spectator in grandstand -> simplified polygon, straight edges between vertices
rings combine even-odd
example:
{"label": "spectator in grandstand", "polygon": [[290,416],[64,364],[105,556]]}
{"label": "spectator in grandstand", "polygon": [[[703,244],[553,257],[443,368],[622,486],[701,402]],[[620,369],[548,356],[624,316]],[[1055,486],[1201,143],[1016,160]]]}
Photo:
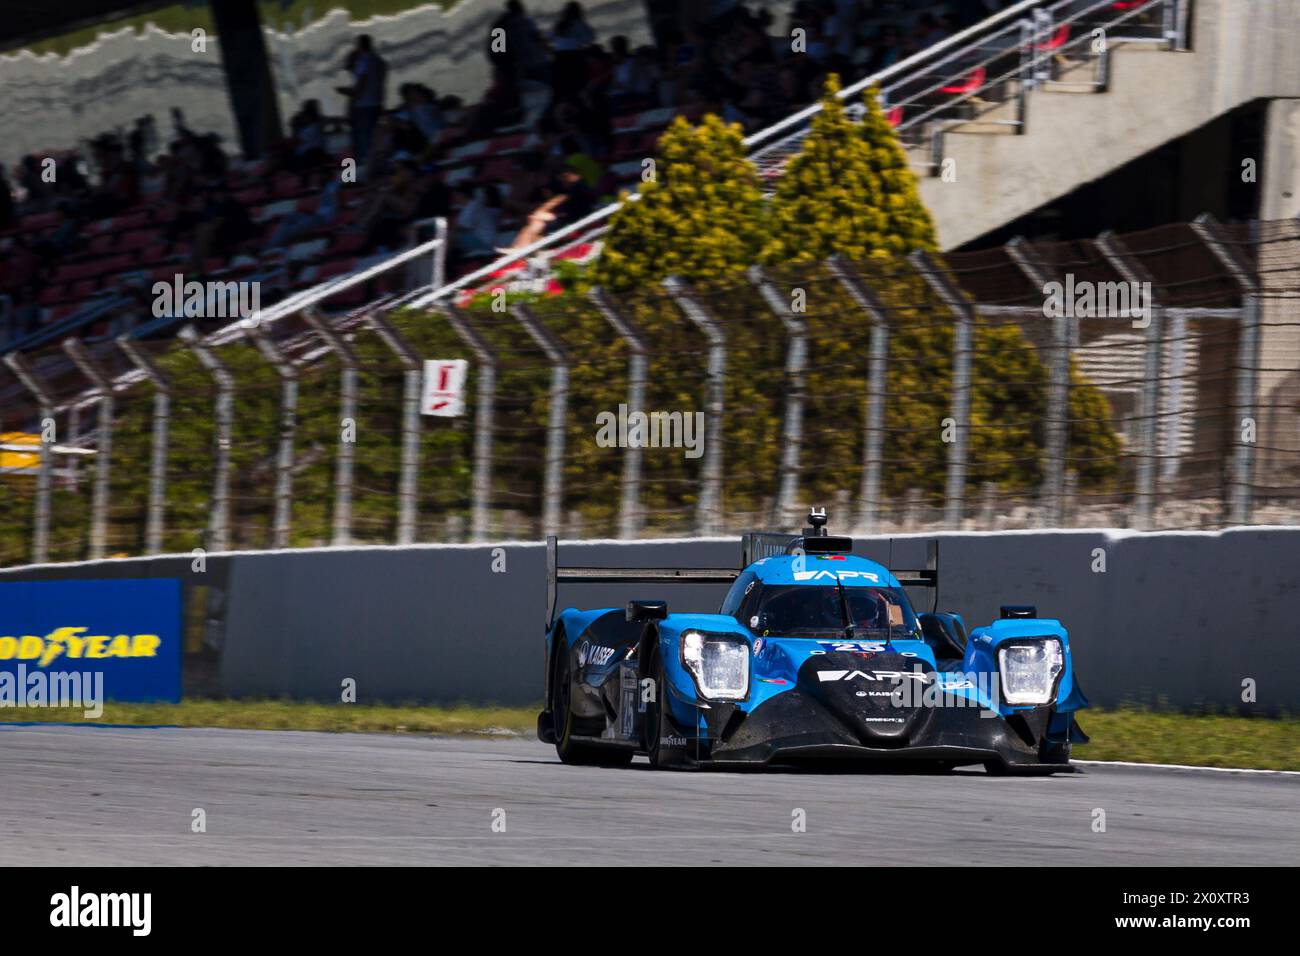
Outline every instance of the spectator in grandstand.
{"label": "spectator in grandstand", "polygon": [[387,63],[374,49],[372,38],[365,33],[357,37],[356,44],[345,62],[345,68],[352,77],[352,85],[336,89],[348,99],[348,115],[351,126],[353,156],[359,163],[364,160],[369,152],[373,130],[383,110],[386,90]]}
{"label": "spectator in grandstand", "polygon": [[946,39],[950,32],[934,13],[927,11],[918,18],[914,31],[914,38],[919,49],[924,49]]}
{"label": "spectator in grandstand", "polygon": [[527,13],[521,0],[508,0],[505,10],[490,26],[488,41],[488,56],[495,69],[509,73],[517,85],[527,81],[549,82],[550,63],[545,39],[535,22]]}
{"label": "spectator in grandstand", "polygon": [[54,189],[52,184],[47,182],[42,174],[45,166],[41,158],[30,154],[23,157],[17,170],[16,182],[22,192],[21,208],[24,214],[28,214],[46,211],[54,199]]}
{"label": "spectator in grandstand", "polygon": [[341,200],[342,180],[322,167],[318,167],[313,176],[313,186],[320,189],[320,194],[313,212],[296,212],[282,218],[276,226],[267,244],[268,250],[286,247],[301,237],[316,231],[325,229],[332,225],[338,217]]}
{"label": "spectator in grandstand", "polygon": [[135,124],[127,137],[127,157],[131,166],[139,176],[144,176],[154,172],[154,167],[148,158],[156,152],[157,142],[157,133],[154,119],[151,113],[136,119]]}
{"label": "spectator in grandstand", "polygon": [[40,326],[41,310],[39,302],[42,286],[40,280],[33,276],[14,288],[9,309],[9,336],[11,341],[36,330]]}
{"label": "spectator in grandstand", "polygon": [[200,275],[206,273],[207,259],[228,255],[239,245],[254,236],[256,232],[246,210],[233,196],[223,182],[205,187],[200,193],[191,218],[192,228],[189,233],[190,254],[186,267],[187,274]]}
{"label": "spectator in grandstand", "polygon": [[80,249],[85,242],[82,232],[84,223],[73,200],[67,198],[58,200],[55,209],[59,216],[58,226],[48,235],[29,241],[20,236],[17,241],[34,254],[47,266]]}
{"label": "spectator in grandstand", "polygon": [[452,252],[461,256],[482,256],[494,253],[497,247],[502,203],[499,191],[494,184],[475,188],[472,193],[466,190],[457,190],[466,200],[455,220],[452,243]]}
{"label": "spectator in grandstand", "polygon": [[392,248],[400,245],[407,224],[414,216],[421,198],[417,187],[419,167],[414,157],[407,152],[399,152],[392,157],[389,174],[370,190],[355,228],[364,234],[363,249],[368,250],[383,247]]}
{"label": "spectator in grandstand", "polygon": [[887,24],[881,28],[880,32],[874,43],[870,57],[867,63],[867,73],[876,73],[891,66],[912,52],[905,48],[901,33],[897,25]]}
{"label": "spectator in grandstand", "polygon": [[611,57],[608,100],[612,111],[622,113],[654,106],[658,73],[653,69],[654,53],[653,48],[643,47],[632,55],[627,37],[620,35],[611,40]]}
{"label": "spectator in grandstand", "polygon": [[425,85],[413,83],[406,83],[401,88],[402,107],[397,111],[400,118],[411,125],[423,140],[425,146],[436,144],[440,132],[446,124],[435,93]]}
{"label": "spectator in grandstand", "polygon": [[493,71],[492,85],[478,106],[470,110],[465,122],[469,137],[481,137],[499,128],[518,123],[522,117],[522,98],[518,78],[508,70],[497,69]]}
{"label": "spectator in grandstand", "polygon": [[584,88],[587,73],[586,69],[588,50],[596,41],[595,32],[587,22],[581,3],[571,0],[563,9],[552,31],[550,44],[553,55],[552,88],[556,99],[565,99],[573,96]]}
{"label": "spectator in grandstand", "polygon": [[16,220],[15,211],[15,204],[10,185],[6,177],[6,173],[2,164],[0,164],[0,230],[4,230],[10,227]]}
{"label": "spectator in grandstand", "polygon": [[277,166],[287,171],[304,173],[326,162],[328,158],[325,140],[325,121],[318,99],[307,99],[290,120],[290,134],[283,147]]}
{"label": "spectator in grandstand", "polygon": [[104,134],[92,142],[92,152],[98,173],[99,184],[86,199],[87,212],[91,218],[102,218],[113,215],[139,202],[139,177],[136,168],[127,160],[121,140],[114,135]]}

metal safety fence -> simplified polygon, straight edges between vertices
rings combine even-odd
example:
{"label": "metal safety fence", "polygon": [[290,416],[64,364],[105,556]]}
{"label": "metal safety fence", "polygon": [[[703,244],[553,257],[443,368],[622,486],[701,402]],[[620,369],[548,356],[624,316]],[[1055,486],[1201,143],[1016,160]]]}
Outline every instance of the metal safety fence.
{"label": "metal safety fence", "polygon": [[[1300,223],[1287,221],[1223,225],[1203,216],[1195,222],[1077,242],[1025,242],[975,252],[760,268],[708,285],[675,279],[620,295],[577,287],[563,296],[522,301],[490,294],[466,307],[412,308],[399,296],[329,320],[306,305],[269,322],[163,342],[125,340],[98,354],[68,342],[63,351],[95,391],[90,401],[64,398],[42,374],[43,356],[14,357],[9,370],[31,396],[33,413],[5,441],[0,490],[0,560],[5,564],[159,552],[535,538],[545,534],[627,538],[720,533],[761,526],[790,527],[809,503],[823,504],[861,532],[1052,527],[1205,528],[1300,521]],[[468,363],[457,416],[424,416],[427,361]]]}

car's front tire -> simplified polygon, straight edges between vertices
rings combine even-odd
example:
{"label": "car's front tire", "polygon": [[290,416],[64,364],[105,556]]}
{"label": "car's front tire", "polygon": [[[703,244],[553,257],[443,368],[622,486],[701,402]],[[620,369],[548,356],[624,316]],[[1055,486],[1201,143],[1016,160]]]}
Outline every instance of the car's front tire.
{"label": "car's front tire", "polygon": [[644,718],[645,749],[651,765],[659,769],[679,769],[686,765],[685,743],[674,743],[679,735],[668,716],[665,703],[669,692],[664,669],[656,643],[651,653],[649,673],[653,681],[653,698],[647,702]]}

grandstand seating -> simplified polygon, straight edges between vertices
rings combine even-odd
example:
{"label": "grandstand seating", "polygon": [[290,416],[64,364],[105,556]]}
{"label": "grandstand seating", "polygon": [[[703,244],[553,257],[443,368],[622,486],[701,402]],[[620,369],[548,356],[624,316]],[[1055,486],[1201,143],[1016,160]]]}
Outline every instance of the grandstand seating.
{"label": "grandstand seating", "polygon": [[[78,252],[64,257],[39,297],[40,325],[12,344],[23,349],[50,339],[52,329],[65,336],[76,324],[68,319],[83,314],[88,322],[80,334],[91,341],[122,332],[102,308],[104,302],[134,282],[146,286],[172,278],[182,268],[190,249],[182,242],[168,242],[165,232],[177,209],[159,202],[158,191],[143,194],[136,207],[86,224],[81,233],[88,240]],[[232,160],[228,174],[232,196],[247,209],[258,233],[227,258],[207,261],[208,278],[222,279],[278,276],[271,289],[284,294],[357,269],[364,263],[357,250],[364,237],[341,229],[358,218],[359,193],[345,191],[338,219],[326,229],[313,233],[283,250],[266,253],[266,242],[287,215],[313,209],[318,195],[295,174],[280,173],[266,179],[267,163]],[[467,140],[464,128],[442,130],[438,146],[445,147],[445,159],[438,165],[448,186],[508,182],[518,171],[517,158],[542,143],[536,133],[509,131]],[[652,153],[658,136],[677,113],[698,118],[700,107],[645,109],[614,118],[611,172],[619,188],[632,188],[641,172],[641,158]],[[16,235],[29,245],[51,235],[62,219],[58,211],[27,215],[0,236],[0,255],[18,254]],[[594,252],[590,243],[578,242],[558,253],[558,258],[583,261]],[[360,304],[367,296],[360,286],[330,301],[335,308]],[[491,254],[462,260],[461,272],[479,267],[492,259]],[[502,229],[518,228],[520,222],[503,220]]]}

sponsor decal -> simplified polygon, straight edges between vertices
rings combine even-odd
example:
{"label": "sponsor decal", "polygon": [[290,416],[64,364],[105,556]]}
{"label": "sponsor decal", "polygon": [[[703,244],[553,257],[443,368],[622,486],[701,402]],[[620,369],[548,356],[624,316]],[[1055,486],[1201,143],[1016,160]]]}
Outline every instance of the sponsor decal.
{"label": "sponsor decal", "polygon": [[[755,656],[760,654],[764,646],[764,639],[761,637],[755,640],[753,647],[753,652]],[[757,621],[756,616],[753,620],[756,624]]]}
{"label": "sponsor decal", "polygon": [[760,682],[777,685],[785,685],[789,683],[787,680],[778,678],[757,678]]}
{"label": "sponsor decal", "polygon": [[914,658],[919,656],[915,652],[905,651],[899,651],[883,642],[825,641],[818,641],[819,648],[808,652],[810,656],[823,655],[830,652],[844,652],[857,654],[863,656],[886,652],[893,653],[903,657]]}
{"label": "sponsor decal", "polygon": [[9,682],[17,698],[18,688],[54,681],[57,670],[68,668],[82,670],[83,696],[85,682],[92,672],[95,684],[102,682],[102,694],[94,693],[97,700],[178,702],[180,698],[181,623],[182,589],[177,578],[34,581],[0,583],[0,675],[0,687]]}
{"label": "sponsor decal", "polygon": [[599,645],[594,645],[585,639],[580,645],[578,651],[578,660],[579,666],[602,666],[608,663],[615,652],[615,648]]}
{"label": "sponsor decal", "polygon": [[854,570],[833,571],[825,570],[799,571],[793,571],[794,580],[798,582],[825,580],[832,582],[838,580],[864,579],[879,584],[879,576],[873,572]]}
{"label": "sponsor decal", "polygon": [[824,682],[862,680],[877,682],[882,681],[901,681],[909,678],[926,684],[931,682],[931,676],[921,671],[873,670],[868,671],[858,670],[822,670],[817,672],[819,681]]}

